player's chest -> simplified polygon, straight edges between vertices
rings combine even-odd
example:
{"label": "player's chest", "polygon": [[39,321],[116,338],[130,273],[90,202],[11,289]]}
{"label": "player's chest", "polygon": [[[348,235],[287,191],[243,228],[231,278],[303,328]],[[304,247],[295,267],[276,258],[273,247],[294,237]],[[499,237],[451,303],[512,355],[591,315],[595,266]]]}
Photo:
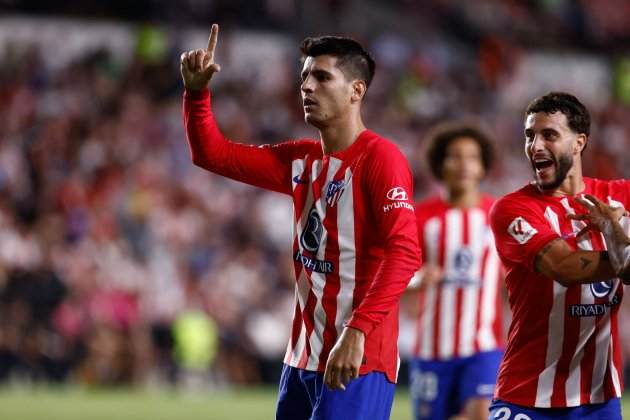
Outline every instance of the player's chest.
{"label": "player's chest", "polygon": [[[575,248],[587,250],[600,250],[605,248],[603,239],[601,234],[594,232],[586,233],[582,230],[586,227],[586,223],[582,221],[569,219],[569,215],[576,214],[585,213],[585,210],[581,205],[570,198],[564,198],[553,203],[549,203],[541,206],[540,210],[545,221],[554,232],[560,236]],[[616,200],[612,197],[599,197],[610,205],[623,207],[622,203]],[[628,233],[630,226],[628,219],[624,218],[622,224]]]}

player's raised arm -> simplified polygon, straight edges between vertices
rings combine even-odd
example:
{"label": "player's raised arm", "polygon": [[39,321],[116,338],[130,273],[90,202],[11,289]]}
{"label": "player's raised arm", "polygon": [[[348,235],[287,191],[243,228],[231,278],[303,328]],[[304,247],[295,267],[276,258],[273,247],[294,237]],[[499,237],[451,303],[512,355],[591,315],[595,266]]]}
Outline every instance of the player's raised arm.
{"label": "player's raised arm", "polygon": [[200,49],[192,50],[182,53],[180,57],[180,69],[184,85],[188,89],[197,91],[206,88],[213,75],[220,71],[220,66],[214,60],[215,51],[218,39],[219,25],[213,24],[211,30],[206,49]]}
{"label": "player's raised arm", "polygon": [[275,145],[256,146],[243,144],[232,141],[224,136],[213,115],[211,97],[208,84],[213,75],[221,69],[215,61],[215,53],[217,44],[219,27],[213,24],[206,48],[184,52],[180,58],[180,69],[185,88],[183,99],[183,110],[184,124],[193,163],[198,166],[217,174],[242,182],[270,190],[289,194],[291,190],[291,162],[295,155],[303,153],[304,143],[297,145],[293,142],[287,142]]}

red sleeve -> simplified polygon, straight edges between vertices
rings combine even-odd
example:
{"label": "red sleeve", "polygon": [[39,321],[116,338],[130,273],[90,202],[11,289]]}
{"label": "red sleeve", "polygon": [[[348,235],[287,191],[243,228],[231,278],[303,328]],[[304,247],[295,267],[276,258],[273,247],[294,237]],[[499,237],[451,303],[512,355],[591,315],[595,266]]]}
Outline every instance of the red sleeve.
{"label": "red sleeve", "polygon": [[200,91],[185,90],[183,100],[183,111],[184,123],[193,162],[203,168],[223,176],[252,185],[279,192],[291,194],[292,190],[291,177],[291,167],[292,161],[300,152],[303,156],[308,148],[313,148],[314,141],[296,141],[270,145],[257,146],[241,144],[229,141],[218,128],[211,110],[211,100],[209,90],[205,89]]}
{"label": "red sleeve", "polygon": [[384,259],[364,298],[354,311],[347,325],[360,330],[367,335],[384,319],[386,315],[397,308],[401,296],[420,264],[421,258],[414,209],[411,203],[412,193],[412,178],[407,161],[394,145],[386,143],[382,146],[376,147],[366,163],[363,181],[367,204],[371,206],[370,211],[374,215],[376,223],[374,227],[384,248]]}
{"label": "red sleeve", "polygon": [[517,264],[522,264],[532,270],[534,269],[535,258],[542,248],[551,241],[560,237],[551,227],[541,214],[537,214],[521,200],[503,198],[495,203],[490,212],[490,222],[499,256],[504,260]]}

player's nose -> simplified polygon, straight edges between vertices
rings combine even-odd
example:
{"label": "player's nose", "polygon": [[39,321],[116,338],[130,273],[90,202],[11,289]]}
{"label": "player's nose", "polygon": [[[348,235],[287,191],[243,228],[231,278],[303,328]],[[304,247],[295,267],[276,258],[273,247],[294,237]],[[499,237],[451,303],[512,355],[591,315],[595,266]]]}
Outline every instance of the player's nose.
{"label": "player's nose", "polygon": [[307,93],[313,92],[312,79],[311,77],[306,77],[301,84],[300,88],[302,92]]}

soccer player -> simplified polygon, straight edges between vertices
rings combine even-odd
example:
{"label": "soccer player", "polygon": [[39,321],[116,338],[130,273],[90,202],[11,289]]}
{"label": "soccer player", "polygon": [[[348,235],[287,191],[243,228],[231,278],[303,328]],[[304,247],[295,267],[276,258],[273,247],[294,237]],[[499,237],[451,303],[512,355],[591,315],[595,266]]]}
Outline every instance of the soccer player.
{"label": "soccer player", "polygon": [[256,147],[235,143],[225,138],[213,118],[208,83],[219,67],[214,58],[219,26],[213,25],[207,48],[182,53],[181,70],[184,83],[184,123],[194,163],[217,174],[291,196],[294,204],[294,230],[293,253],[296,283],[294,319],[281,379],[276,418],[289,420],[312,419],[388,419],[390,414],[399,360],[397,346],[399,299],[420,262],[414,210],[410,200],[412,196],[412,177],[407,161],[395,145],[365,127],[361,118],[361,105],[374,73],[374,60],[355,40],[329,36],[305,39],[301,48],[303,59],[301,91],[305,121],[319,130],[320,140],[303,139]]}
{"label": "soccer player", "polygon": [[501,330],[500,265],[488,219],[489,210],[495,200],[480,191],[480,183],[491,167],[494,153],[490,137],[475,125],[463,123],[451,123],[436,127],[428,137],[427,159],[433,176],[444,184],[444,194],[426,199],[416,205],[419,240],[424,261],[409,290],[414,289],[418,280],[419,295],[416,337],[410,369],[412,403],[415,419],[446,419],[456,415],[469,419],[486,419],[502,354]]}
{"label": "soccer player", "polygon": [[590,119],[587,109],[575,96],[560,92],[553,92],[536,99],[528,106],[525,115],[525,151],[534,175],[533,182],[497,201],[491,212],[490,219],[499,255],[507,270],[506,282],[513,319],[509,331],[505,355],[500,367],[494,401],[491,406],[490,419],[602,418],[621,419],[620,398],[622,389],[620,353],[617,316],[623,293],[618,271],[613,268],[602,235],[592,230],[578,236],[585,226],[583,221],[571,219],[570,215],[584,212],[580,202],[585,193],[613,206],[627,208],[630,201],[630,183],[625,180],[606,181],[584,177],[582,173],[582,156],[589,141]]}

